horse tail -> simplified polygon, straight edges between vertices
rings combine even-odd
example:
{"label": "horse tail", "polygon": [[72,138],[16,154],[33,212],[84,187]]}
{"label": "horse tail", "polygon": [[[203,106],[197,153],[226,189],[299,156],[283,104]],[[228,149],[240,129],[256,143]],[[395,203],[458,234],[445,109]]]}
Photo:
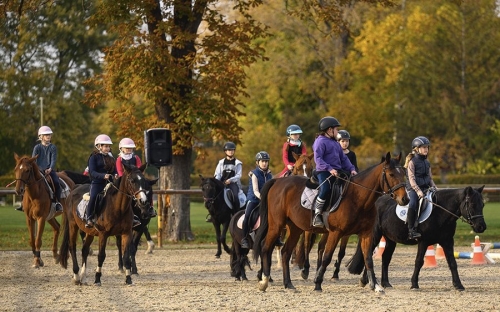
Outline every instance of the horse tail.
{"label": "horse tail", "polygon": [[265,183],[261,191],[261,197],[259,213],[260,217],[260,225],[256,233],[253,246],[253,259],[257,262],[259,257],[261,253],[261,246],[263,241],[267,235],[269,223],[268,225],[268,202],[267,204],[268,193],[271,188],[277,180],[276,179],[272,179]]}
{"label": "horse tail", "polygon": [[[63,235],[63,236],[60,248],[60,262],[61,266],[65,269],[67,269],[68,262],[69,246],[69,219],[67,215],[65,214],[70,213],[72,213],[72,211],[65,211],[62,215],[62,222],[61,220],[63,231],[62,229]],[[68,209],[70,209],[69,206]]]}
{"label": "horse tail", "polygon": [[356,251],[352,258],[350,259],[346,265],[348,269],[349,273],[358,275],[362,273],[364,268],[365,263],[361,247],[361,240],[358,240]]}

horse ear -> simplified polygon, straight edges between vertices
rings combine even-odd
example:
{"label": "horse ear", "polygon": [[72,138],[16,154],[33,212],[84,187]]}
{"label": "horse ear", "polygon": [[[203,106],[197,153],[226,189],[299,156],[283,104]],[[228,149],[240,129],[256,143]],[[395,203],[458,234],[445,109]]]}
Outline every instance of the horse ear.
{"label": "horse ear", "polygon": [[301,156],[292,151],[292,154],[295,160],[298,160],[300,157]]}
{"label": "horse ear", "polygon": [[314,152],[312,153],[311,154],[307,156],[310,160],[313,159],[314,155]]}
{"label": "horse ear", "polygon": [[128,172],[130,172],[132,169],[132,167],[126,163],[122,163],[124,169]]}
{"label": "horse ear", "polygon": [[149,180],[149,184],[152,186],[156,184],[159,179],[160,178],[157,178],[153,180]]}
{"label": "horse ear", "polygon": [[138,169],[142,172],[144,172],[145,168],[146,170],[147,164],[146,162],[145,164],[141,165],[142,166]]}
{"label": "horse ear", "polygon": [[396,157],[397,161],[400,162],[402,156],[402,152],[400,151],[399,155]]}
{"label": "horse ear", "polygon": [[204,178],[201,174],[199,174],[200,179],[203,183]]}
{"label": "horse ear", "polygon": [[16,161],[17,162],[18,162],[20,158],[18,154],[14,152],[14,157]]}
{"label": "horse ear", "polygon": [[37,161],[35,160],[37,159],[39,155],[37,153],[36,155],[28,160],[31,162]]}
{"label": "horse ear", "polygon": [[483,190],[485,186],[484,184],[482,187],[476,189],[477,192],[482,193]]}

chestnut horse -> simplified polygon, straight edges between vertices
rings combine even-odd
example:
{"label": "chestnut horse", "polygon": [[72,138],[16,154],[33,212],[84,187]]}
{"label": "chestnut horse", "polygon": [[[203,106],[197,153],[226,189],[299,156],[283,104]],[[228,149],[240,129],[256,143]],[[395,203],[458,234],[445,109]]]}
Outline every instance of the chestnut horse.
{"label": "chestnut horse", "polygon": [[[95,236],[99,236],[98,266],[96,270],[94,286],[101,286],[102,265],[106,257],[105,250],[109,236],[122,235],[122,248],[124,252],[123,260],[126,270],[126,284],[132,284],[131,273],[130,249],[131,249],[133,214],[132,209],[133,201],[140,208],[143,216],[148,215],[149,203],[147,197],[155,181],[151,181],[145,178],[142,172],[145,165],[140,168],[124,164],[124,174],[111,184],[102,200],[102,211],[96,211],[98,216],[95,228],[85,228],[85,221],[78,216],[77,207],[81,201],[84,194],[90,191],[90,184],[80,185],[73,190],[70,196],[71,202],[71,208],[66,210],[63,216],[64,233],[60,250],[61,254],[61,266],[67,269],[68,261],[68,254],[71,254],[73,265],[73,282],[78,285],[84,283],[86,278],[86,267],[90,246]],[[80,229],[86,233],[82,249],[82,267],[80,271],[76,254],[76,244]]]}
{"label": "chestnut horse", "polygon": [[[59,263],[60,258],[57,251],[57,246],[60,229],[60,224],[54,217],[62,213],[55,213],[55,208],[51,208],[52,202],[50,195],[49,186],[36,163],[37,157],[19,156],[15,153],[14,156],[16,161],[15,172],[16,182],[15,191],[17,195],[23,195],[23,208],[29,233],[29,239],[34,257],[33,267],[37,268],[44,266],[40,252],[42,244],[42,239],[46,220],[50,224],[53,230],[53,234],[52,252],[55,263]],[[72,181],[59,173],[56,174],[72,189],[74,185]],[[64,209],[68,208],[67,198],[61,198],[61,203]]]}
{"label": "chestnut horse", "polygon": [[336,211],[324,217],[326,228],[320,229],[313,228],[311,224],[312,214],[311,210],[303,208],[301,204],[301,194],[306,186],[307,178],[299,176],[293,176],[283,179],[274,179],[267,182],[261,192],[261,200],[260,213],[261,223],[256,235],[253,247],[255,261],[261,256],[262,281],[259,282],[259,289],[265,291],[268,287],[271,265],[271,253],[275,242],[286,223],[289,229],[289,236],[282,250],[283,281],[285,288],[295,289],[290,279],[289,259],[302,231],[328,232],[328,237],[321,264],[316,273],[315,281],[315,290],[320,291],[326,269],[331,260],[338,242],[344,236],[355,234],[359,236],[371,289],[383,293],[383,288],[377,283],[373,269],[373,263],[371,251],[373,226],[375,222],[377,213],[374,204],[377,198],[384,194],[389,194],[401,205],[407,204],[409,200],[405,188],[405,172],[400,164],[401,154],[396,158],[391,158],[391,154],[387,153],[380,163],[361,172],[349,180],[345,187],[344,197]]}

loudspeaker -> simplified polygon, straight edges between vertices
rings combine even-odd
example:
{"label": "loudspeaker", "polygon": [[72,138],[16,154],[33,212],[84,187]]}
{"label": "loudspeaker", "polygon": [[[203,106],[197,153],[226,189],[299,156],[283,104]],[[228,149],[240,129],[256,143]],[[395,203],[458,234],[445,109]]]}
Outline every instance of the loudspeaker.
{"label": "loudspeaker", "polygon": [[145,159],[147,164],[157,167],[167,166],[172,164],[172,144],[171,131],[167,129],[163,128],[155,128],[144,131],[145,153]]}

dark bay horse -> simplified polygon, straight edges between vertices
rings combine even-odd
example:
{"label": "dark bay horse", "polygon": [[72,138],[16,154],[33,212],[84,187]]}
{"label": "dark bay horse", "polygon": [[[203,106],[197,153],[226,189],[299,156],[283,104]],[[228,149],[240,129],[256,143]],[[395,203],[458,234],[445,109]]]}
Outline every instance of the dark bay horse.
{"label": "dark bay horse", "polygon": [[301,207],[301,195],[308,179],[300,176],[292,176],[282,179],[273,179],[266,183],[261,193],[261,202],[260,213],[261,223],[256,235],[253,247],[255,261],[261,256],[262,281],[259,282],[259,289],[263,291],[267,289],[269,281],[271,261],[271,253],[275,242],[286,223],[289,228],[289,236],[282,250],[283,280],[285,288],[295,289],[290,279],[289,262],[292,251],[303,231],[313,231],[328,232],[328,237],[321,265],[318,269],[314,280],[316,291],[322,291],[321,286],[326,268],[330,262],[338,241],[345,236],[355,234],[359,235],[364,257],[365,265],[369,273],[371,289],[381,292],[384,290],[377,283],[373,270],[372,254],[368,251],[372,245],[372,232],[377,213],[374,206],[375,201],[380,195],[388,193],[402,205],[407,204],[409,200],[405,188],[405,173],[400,164],[401,154],[396,158],[391,158],[391,154],[387,153],[380,164],[371,167],[354,176],[346,186],[344,197],[337,210],[326,217],[326,228],[316,230],[311,226],[312,211]]}
{"label": "dark bay horse", "polygon": [[[135,167],[124,164],[124,174],[110,185],[102,201],[102,210],[98,214],[97,221],[94,228],[85,228],[85,221],[78,216],[77,207],[85,193],[89,192],[90,187],[87,183],[77,187],[70,193],[71,209],[67,209],[63,216],[64,232],[63,239],[60,250],[61,254],[61,266],[67,269],[68,261],[68,254],[70,254],[73,264],[73,283],[78,284],[83,284],[86,277],[86,269],[90,246],[95,236],[99,236],[99,245],[98,264],[95,275],[94,285],[101,286],[102,265],[106,257],[105,249],[109,236],[122,235],[122,248],[124,252],[123,260],[126,268],[126,284],[132,284],[130,254],[132,235],[132,223],[133,217],[132,206],[135,201],[141,209],[142,216],[147,216],[149,205],[146,194],[151,191],[151,181],[145,178],[141,170]],[[76,254],[76,244],[80,229],[86,233],[82,249],[82,267],[80,271]]]}
{"label": "dark bay horse", "polygon": [[215,228],[217,244],[217,251],[215,255],[216,258],[220,258],[222,251],[222,246],[229,255],[232,252],[226,242],[226,234],[233,214],[240,210],[239,207],[235,209],[231,209],[224,200],[224,190],[225,188],[223,182],[213,177],[205,178],[199,174],[201,181],[200,189],[201,188],[205,205],[212,218],[212,222]]}
{"label": "dark bay horse", "polygon": [[[60,223],[54,218],[61,213],[55,213],[55,209],[51,209],[52,202],[50,195],[49,186],[36,163],[37,156],[33,157],[14,155],[16,161],[15,172],[16,184],[15,189],[16,195],[23,195],[23,206],[29,233],[29,239],[34,258],[33,267],[37,268],[44,266],[40,252],[42,244],[42,239],[46,220],[50,224],[53,230],[53,235],[52,252],[55,263],[59,263],[60,258],[57,251],[57,246],[60,229]],[[58,175],[71,189],[75,186],[72,181],[63,176],[58,173]],[[67,198],[61,198],[61,203],[66,211],[68,207]]]}
{"label": "dark bay horse", "polygon": [[[381,283],[383,287],[391,287],[388,276],[388,268],[397,243],[412,245],[418,244],[418,249],[415,261],[415,266],[411,281],[411,289],[419,289],[418,279],[420,271],[424,263],[425,252],[430,245],[438,244],[442,246],[452,277],[453,287],[461,292],[464,288],[459,277],[456,260],[454,256],[454,237],[457,219],[461,219],[469,224],[474,232],[482,233],[487,229],[483,214],[484,204],[482,194],[483,187],[475,189],[469,187],[458,189],[442,189],[435,192],[431,202],[433,206],[430,216],[419,224],[418,230],[423,236],[418,240],[408,240],[408,228],[405,222],[396,215],[396,202],[386,195],[376,201],[375,205],[378,212],[378,217],[374,227],[371,253],[384,235],[386,241],[386,246],[382,256],[382,274]],[[360,274],[363,269],[363,259],[359,245],[348,267],[349,273]],[[361,284],[366,286],[366,271],[361,280]]]}
{"label": "dark bay horse", "polygon": [[[245,210],[240,210],[232,216],[229,226],[229,231],[232,238],[232,243],[230,256],[230,260],[231,276],[235,277],[236,280],[248,280],[246,275],[245,266],[250,266],[250,262],[248,256],[249,249],[241,247],[241,241],[243,237],[243,229],[237,226],[238,220],[245,214]],[[253,241],[250,237],[249,242],[251,248]]]}

